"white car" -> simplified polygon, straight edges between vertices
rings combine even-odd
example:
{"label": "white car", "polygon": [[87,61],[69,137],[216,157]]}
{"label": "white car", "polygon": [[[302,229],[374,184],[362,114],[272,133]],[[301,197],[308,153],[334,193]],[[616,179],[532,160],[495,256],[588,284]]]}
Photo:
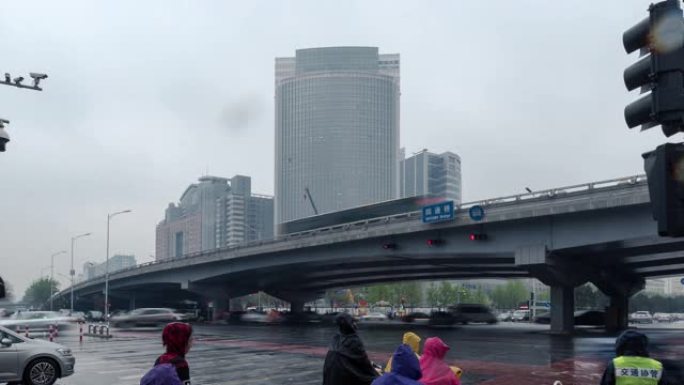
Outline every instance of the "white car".
{"label": "white car", "polygon": [[0,320],[0,325],[15,331],[18,330],[24,335],[27,326],[30,334],[36,332],[47,332],[51,326],[56,326],[61,330],[68,327],[73,326],[73,320],[66,316],[65,316],[58,312],[46,311],[18,311],[8,318]]}
{"label": "white car", "polygon": [[646,323],[648,324],[653,323],[653,318],[649,312],[647,311],[637,311],[629,315],[629,322],[632,323]]}
{"label": "white car", "polygon": [[673,321],[673,317],[671,314],[667,313],[662,313],[658,312],[660,313],[655,313],[653,316],[653,321],[663,323],[668,323]]}
{"label": "white car", "polygon": [[386,321],[388,317],[384,314],[377,312],[371,312],[367,314],[360,317],[361,321]]}
{"label": "white car", "polygon": [[530,314],[529,310],[516,310],[511,317],[512,322],[518,322],[529,321],[530,318]]}

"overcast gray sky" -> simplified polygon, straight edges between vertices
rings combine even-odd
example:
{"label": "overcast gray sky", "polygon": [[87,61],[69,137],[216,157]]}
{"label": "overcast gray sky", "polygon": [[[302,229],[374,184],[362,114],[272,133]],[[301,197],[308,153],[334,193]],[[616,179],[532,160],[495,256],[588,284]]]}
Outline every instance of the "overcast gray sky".
{"label": "overcast gray sky", "polygon": [[[643,173],[640,155],[665,140],[659,128],[643,133],[627,130],[623,120],[623,106],[638,96],[625,90],[621,71],[637,58],[623,53],[621,33],[647,15],[648,0],[563,1],[396,1],[169,1],[55,1],[3,0],[0,6],[0,72],[26,76],[29,71],[49,73],[44,93],[0,87],[0,117],[11,119],[9,151],[0,155],[0,272],[20,296],[30,281],[48,271],[50,253],[69,248],[70,236],[89,231],[94,235],[76,242],[77,272],[85,261],[104,261],[107,212],[131,208],[134,212],[113,220],[111,253],[133,253],[144,263],[155,250],[155,227],[168,203],[177,200],[187,185],[206,172],[218,176],[250,175],[255,192],[273,194],[273,126],[274,57],[292,56],[297,48],[345,45],[379,46],[381,53],[401,53],[401,141],[409,153],[423,148],[455,151],[463,158],[463,184],[465,201],[523,192],[525,186],[540,189]],[[68,274],[68,255],[56,258],[56,272]]]}

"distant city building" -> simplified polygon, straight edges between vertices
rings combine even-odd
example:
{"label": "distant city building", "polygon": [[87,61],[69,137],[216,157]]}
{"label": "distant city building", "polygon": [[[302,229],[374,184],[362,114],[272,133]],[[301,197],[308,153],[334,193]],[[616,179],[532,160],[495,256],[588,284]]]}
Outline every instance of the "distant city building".
{"label": "distant city building", "polygon": [[305,188],[309,191],[320,214],[398,198],[399,124],[400,100],[399,54],[379,54],[377,47],[329,47],[297,50],[295,57],[275,58],[275,129],[276,135],[275,172],[275,218],[276,224],[314,215],[312,205],[305,197]]}
{"label": "distant city building", "polygon": [[226,178],[207,176],[199,178],[199,182],[189,186],[182,195],[178,204],[170,203],[166,210],[165,217],[156,227],[156,259],[160,260],[180,257],[186,254],[227,246],[252,240],[271,238],[273,234],[273,197],[251,194],[251,177],[237,175],[230,179]]}
{"label": "distant city building", "polygon": [[654,279],[646,279],[645,285],[644,292],[651,294],[666,295],[667,279],[663,278],[656,278]]}
{"label": "distant city building", "polygon": [[669,296],[684,296],[684,284],[681,282],[684,277],[678,276],[680,277],[675,277],[665,278],[666,283],[665,294]]}
{"label": "distant city building", "polygon": [[424,150],[404,159],[404,149],[402,149],[399,169],[400,175],[400,197],[406,197],[426,195],[452,200],[456,203],[461,203],[462,197],[461,160],[459,156],[452,152],[445,152],[441,154],[435,154]]}
{"label": "distant city building", "polygon": [[[109,270],[110,274],[117,271],[136,266],[136,260],[134,255],[118,255],[118,254],[109,258]],[[107,270],[106,261],[99,264],[95,264],[91,262],[86,262],[83,267],[83,279],[88,280],[97,277],[105,275]]]}

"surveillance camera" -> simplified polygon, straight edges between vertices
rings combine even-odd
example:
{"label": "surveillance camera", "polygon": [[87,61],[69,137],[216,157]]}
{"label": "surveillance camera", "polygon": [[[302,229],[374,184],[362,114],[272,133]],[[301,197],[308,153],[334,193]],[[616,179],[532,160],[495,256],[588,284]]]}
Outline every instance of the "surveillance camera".
{"label": "surveillance camera", "polygon": [[[3,125],[0,124],[0,152],[5,152],[5,148],[6,144],[10,141],[10,137],[6,130],[5,130]],[[3,121],[3,122],[8,123],[7,121]]]}
{"label": "surveillance camera", "polygon": [[37,73],[35,73],[31,72],[30,75],[33,79],[33,86],[36,88],[38,88],[41,80],[45,79],[49,76],[47,74]]}
{"label": "surveillance camera", "polygon": [[17,77],[13,79],[13,80],[16,85],[20,85],[20,83],[25,79],[22,77]]}

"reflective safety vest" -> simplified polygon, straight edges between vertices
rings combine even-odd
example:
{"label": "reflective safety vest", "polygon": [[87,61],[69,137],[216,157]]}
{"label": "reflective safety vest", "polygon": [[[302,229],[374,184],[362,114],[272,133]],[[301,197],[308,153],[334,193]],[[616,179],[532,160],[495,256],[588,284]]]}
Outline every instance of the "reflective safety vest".
{"label": "reflective safety vest", "polygon": [[657,385],[662,376],[663,370],[662,364],[658,361],[647,357],[631,356],[621,356],[613,359],[613,363],[615,370],[616,385]]}

